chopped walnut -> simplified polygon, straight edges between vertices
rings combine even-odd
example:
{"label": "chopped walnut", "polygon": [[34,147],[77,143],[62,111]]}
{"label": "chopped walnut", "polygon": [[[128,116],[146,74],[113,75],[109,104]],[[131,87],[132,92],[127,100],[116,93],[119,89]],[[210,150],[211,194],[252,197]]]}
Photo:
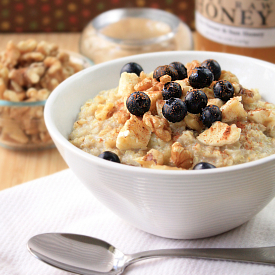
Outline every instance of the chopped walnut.
{"label": "chopped walnut", "polygon": [[145,156],[135,159],[142,167],[146,167],[149,168],[156,165],[163,165],[164,161],[164,158],[163,153],[155,149],[150,149]]}
{"label": "chopped walnut", "polygon": [[193,161],[193,157],[191,152],[183,147],[179,142],[174,142],[171,149],[171,161],[179,168],[190,169],[188,168],[192,167]]}
{"label": "chopped walnut", "polygon": [[5,138],[10,138],[21,144],[26,144],[29,140],[28,136],[27,136],[17,123],[5,123],[7,124],[3,125],[2,133],[1,134],[2,138],[7,139]]}
{"label": "chopped walnut", "polygon": [[168,82],[171,82],[171,76],[169,75],[164,75],[160,77],[160,83],[164,84]]}
{"label": "chopped walnut", "polygon": [[5,100],[17,102],[22,101],[24,100],[26,95],[25,92],[17,92],[10,90],[8,90],[8,89],[4,91],[3,96],[3,97]]}
{"label": "chopped walnut", "polygon": [[162,118],[158,116],[151,115],[151,114],[152,113],[148,112],[143,115],[143,120],[144,122],[151,130],[153,132],[162,140],[166,142],[170,141],[171,139],[171,130],[169,124],[166,119]]}
{"label": "chopped walnut", "polygon": [[3,80],[6,86],[8,84],[9,78],[9,69],[3,65],[2,65],[0,61],[0,78],[3,79]]}
{"label": "chopped walnut", "polygon": [[28,81],[32,84],[38,84],[41,78],[45,72],[45,67],[43,63],[41,62],[39,63],[35,62],[28,67],[26,71],[26,77]]}
{"label": "chopped walnut", "polygon": [[192,88],[192,87],[189,82],[188,79],[189,78],[186,78],[182,80],[176,80],[175,82],[179,83],[182,89],[182,98],[186,96],[186,95]]}
{"label": "chopped walnut", "polygon": [[241,84],[234,82],[230,83],[233,85],[235,95],[237,95],[241,92],[240,91],[242,88]]}
{"label": "chopped walnut", "polygon": [[148,78],[144,78],[143,80],[135,85],[134,88],[137,91],[144,91],[149,89],[153,86],[152,79]]}
{"label": "chopped walnut", "polygon": [[157,115],[162,118],[164,118],[162,113],[162,109],[165,103],[165,100],[161,99],[156,101],[156,105]]}
{"label": "chopped walnut", "polygon": [[51,65],[48,70],[49,71],[47,71],[49,75],[54,75],[58,72],[62,70],[62,65],[60,61],[58,60],[57,60],[52,64]]}
{"label": "chopped walnut", "polygon": [[33,39],[28,39],[30,40],[20,41],[17,45],[18,50],[22,53],[31,52],[35,50],[37,46],[37,41]]}
{"label": "chopped walnut", "polygon": [[57,55],[57,59],[64,65],[68,65],[70,61],[70,57],[68,53],[64,52],[59,52]]}
{"label": "chopped walnut", "polygon": [[29,98],[33,98],[38,101],[46,100],[48,97],[50,93],[50,91],[46,89],[42,89],[38,90],[34,88],[29,88],[26,93],[26,96]]}
{"label": "chopped walnut", "polygon": [[29,52],[22,54],[19,59],[20,62],[25,62],[30,63],[35,62],[39,62],[43,61],[45,57],[42,53],[36,52]]}
{"label": "chopped walnut", "polygon": [[20,92],[24,92],[22,87],[17,83],[15,81],[11,80],[10,82],[10,86],[9,88],[15,92],[20,93]]}
{"label": "chopped walnut", "polygon": [[242,100],[243,104],[248,104],[256,102],[262,98],[257,90],[251,90],[243,88],[241,88],[238,93],[235,94],[238,95],[242,97]]}
{"label": "chopped walnut", "polygon": [[150,90],[155,91],[162,91],[162,90],[164,86],[164,84],[158,81],[157,81],[154,77],[152,81],[153,85],[151,89],[150,87]]}
{"label": "chopped walnut", "polygon": [[57,45],[53,43],[49,43],[44,41],[42,41],[38,43],[36,51],[40,52],[41,53],[46,56],[56,56],[58,51],[58,47]]}
{"label": "chopped walnut", "polygon": [[146,93],[149,97],[151,101],[150,112],[155,115],[156,113],[157,115],[157,110],[156,103],[157,101],[162,99],[162,92],[160,91],[146,91]]}
{"label": "chopped walnut", "polygon": [[14,81],[15,82],[19,85],[21,86],[25,86],[27,83],[25,75],[28,68],[24,68],[14,69],[15,68],[11,69],[9,73],[9,77],[10,81]]}
{"label": "chopped walnut", "polygon": [[20,52],[18,48],[16,46],[12,41],[9,41],[7,45],[6,50],[1,54],[0,63],[3,63],[1,64],[9,69],[11,69],[15,66],[16,66],[20,57]]}

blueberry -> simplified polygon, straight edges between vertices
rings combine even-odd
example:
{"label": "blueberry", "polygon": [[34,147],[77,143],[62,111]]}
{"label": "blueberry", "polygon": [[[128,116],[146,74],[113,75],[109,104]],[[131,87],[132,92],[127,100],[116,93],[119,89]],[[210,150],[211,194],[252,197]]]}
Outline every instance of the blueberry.
{"label": "blueberry", "polygon": [[225,80],[219,80],[221,81],[217,81],[213,87],[214,94],[216,98],[219,98],[224,101],[228,101],[229,99],[233,97],[234,93],[234,88],[232,84],[229,81]]}
{"label": "blueberry", "polygon": [[187,110],[185,102],[178,98],[171,98],[167,100],[163,106],[162,111],[163,116],[170,122],[174,123],[179,122],[183,120],[187,113]]}
{"label": "blueberry", "polygon": [[212,72],[214,76],[214,80],[218,80],[220,78],[221,74],[221,68],[219,64],[216,60],[212,59],[208,59],[204,61],[201,64],[202,67],[206,67],[207,68]]}
{"label": "blueberry", "polygon": [[194,90],[190,90],[185,97],[185,100],[188,112],[195,114],[201,113],[202,109],[206,107],[208,100],[208,98],[206,94],[201,90],[197,89],[192,89]]}
{"label": "blueberry", "polygon": [[191,70],[191,74],[189,76],[189,81],[190,85],[194,88],[201,88],[210,86],[214,79],[214,75],[213,74],[210,70],[205,67],[198,66],[200,67],[195,67],[195,68]]}
{"label": "blueberry", "polygon": [[120,74],[122,74],[124,72],[130,73],[134,73],[138,75],[139,77],[140,75],[140,74],[143,70],[143,68],[138,64],[134,62],[132,62],[125,64],[122,68]]}
{"label": "blueberry", "polygon": [[178,80],[181,80],[186,78],[187,76],[187,70],[185,66],[183,66],[185,65],[179,62],[173,62],[168,65],[171,66],[175,68],[178,73]]}
{"label": "blueberry", "polygon": [[165,66],[159,66],[154,70],[153,74],[153,78],[155,78],[158,82],[162,76],[167,75],[171,76],[171,80],[173,81],[178,79],[178,73],[174,67],[167,65],[163,65]]}
{"label": "blueberry", "polygon": [[193,170],[197,170],[206,169],[216,168],[215,166],[209,163],[205,162],[199,162],[201,163],[197,163],[193,168]]}
{"label": "blueberry", "polygon": [[182,95],[182,90],[180,84],[176,82],[168,82],[166,83],[165,83],[162,91],[162,95],[164,100],[167,100],[172,97],[176,98],[180,98]]}
{"label": "blueberry", "polygon": [[207,105],[202,111],[201,116],[201,120],[206,127],[211,127],[212,123],[213,123],[216,121],[221,121],[222,119],[222,113],[218,106],[214,105]]}
{"label": "blueberry", "polygon": [[120,160],[118,156],[114,153],[110,151],[105,151],[98,156],[99,157],[104,159],[107,160],[114,162],[120,163]]}
{"label": "blueberry", "polygon": [[134,115],[139,116],[144,116],[142,115],[148,111],[149,111],[151,105],[151,101],[149,96],[146,93],[137,91],[138,92],[134,92],[127,98],[126,102],[126,106],[129,112]]}

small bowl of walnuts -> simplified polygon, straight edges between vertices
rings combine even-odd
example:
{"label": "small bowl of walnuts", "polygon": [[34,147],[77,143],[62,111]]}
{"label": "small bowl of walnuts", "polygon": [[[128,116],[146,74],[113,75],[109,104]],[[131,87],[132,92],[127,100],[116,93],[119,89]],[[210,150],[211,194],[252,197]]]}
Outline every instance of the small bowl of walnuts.
{"label": "small bowl of walnuts", "polygon": [[64,80],[83,69],[92,65],[91,61],[80,54],[59,49],[58,45],[50,42],[31,40],[20,41],[17,45],[11,41],[7,45],[5,50],[0,53],[0,145],[6,148],[24,150],[50,148],[55,146],[48,132],[44,122],[44,109],[45,103],[51,92]]}

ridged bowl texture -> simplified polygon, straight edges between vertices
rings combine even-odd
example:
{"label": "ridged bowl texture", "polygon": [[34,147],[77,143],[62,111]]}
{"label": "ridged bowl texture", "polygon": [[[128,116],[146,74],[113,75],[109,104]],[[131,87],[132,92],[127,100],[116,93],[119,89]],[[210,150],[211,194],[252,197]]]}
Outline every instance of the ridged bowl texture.
{"label": "ridged bowl texture", "polygon": [[136,227],[149,233],[167,238],[190,239],[207,237],[222,233],[241,225],[253,217],[275,197],[275,155],[259,160],[229,167],[196,171],[155,170],[146,168],[134,167],[107,161],[91,155],[74,146],[67,140],[81,107],[88,99],[93,98],[99,91],[117,87],[119,79],[119,73],[122,66],[129,62],[138,62],[147,74],[152,71],[158,66],[177,61],[185,64],[194,60],[216,59],[224,69],[232,72],[237,75],[242,85],[248,89],[258,88],[263,98],[267,101],[275,103],[274,81],[275,77],[275,65],[267,62],[242,56],[211,52],[181,51],[177,52],[166,52],[138,55],[119,59],[93,66],[80,72],[66,80],[56,88],[47,101],[45,109],[45,121],[49,132],[60,153],[70,168],[82,182],[100,202],[124,220]]}

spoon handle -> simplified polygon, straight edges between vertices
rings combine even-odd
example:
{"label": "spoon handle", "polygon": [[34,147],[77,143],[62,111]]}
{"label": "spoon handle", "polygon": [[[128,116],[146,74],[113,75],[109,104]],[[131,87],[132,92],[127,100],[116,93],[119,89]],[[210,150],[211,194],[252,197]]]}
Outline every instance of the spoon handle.
{"label": "spoon handle", "polygon": [[275,246],[271,247],[244,248],[208,248],[196,249],[198,248],[190,249],[170,249],[154,250],[136,253],[127,256],[129,257],[127,263],[127,265],[134,263],[138,261],[151,258],[162,257],[176,257],[197,258],[204,259],[225,260],[241,262],[259,263],[264,264],[275,265]]}

